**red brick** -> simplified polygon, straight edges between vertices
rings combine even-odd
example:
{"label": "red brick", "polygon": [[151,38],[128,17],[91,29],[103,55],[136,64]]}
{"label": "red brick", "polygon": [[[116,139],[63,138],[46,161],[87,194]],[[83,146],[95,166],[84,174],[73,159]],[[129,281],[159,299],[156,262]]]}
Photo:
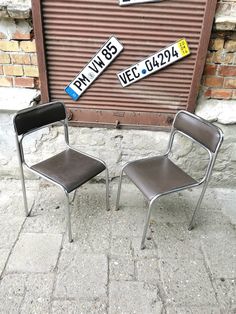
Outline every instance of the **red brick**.
{"label": "red brick", "polygon": [[232,90],[222,89],[212,89],[211,92],[211,98],[220,99],[231,99],[232,95]]}
{"label": "red brick", "polygon": [[236,76],[236,66],[220,66],[219,71],[219,75],[226,76]]}
{"label": "red brick", "polygon": [[3,41],[0,41],[0,50],[5,51],[19,51],[19,45],[17,41],[10,41],[4,40],[6,41],[1,40]]}
{"label": "red brick", "polygon": [[31,62],[30,55],[28,54],[11,54],[11,59],[13,64],[31,64]]}
{"label": "red brick", "polygon": [[234,90],[233,92],[232,99],[236,99],[236,91]]}
{"label": "red brick", "polygon": [[219,64],[232,64],[234,59],[234,54],[232,53],[228,53],[224,51],[220,50],[216,52],[215,51],[213,58],[212,57],[212,62]]}
{"label": "red brick", "polygon": [[206,64],[204,70],[204,74],[207,75],[215,75],[216,73],[217,66],[213,64],[214,65],[210,64]]}
{"label": "red brick", "polygon": [[20,47],[23,51],[28,52],[36,52],[35,40],[31,41],[24,41],[20,42]]}
{"label": "red brick", "polygon": [[204,93],[205,98],[210,98],[211,96],[211,89],[207,89]]}
{"label": "red brick", "polygon": [[37,59],[37,55],[35,54],[31,54],[31,64],[34,65],[38,65]]}
{"label": "red brick", "polygon": [[15,77],[14,80],[14,86],[19,87],[23,87],[34,88],[35,84],[34,83],[34,79],[32,78],[19,77]]}
{"label": "red brick", "polygon": [[39,76],[38,67],[36,66],[26,66],[28,65],[22,67],[24,67],[24,72],[25,76],[32,77],[37,77]]}
{"label": "red brick", "polygon": [[204,85],[205,85],[209,87],[222,87],[223,85],[223,83],[224,79],[222,77],[208,76],[206,78],[205,76]]}
{"label": "red brick", "polygon": [[22,76],[23,74],[23,69],[21,65],[4,65],[3,68],[4,66],[4,71],[5,75],[16,76]]}
{"label": "red brick", "polygon": [[0,77],[0,86],[8,87],[12,86],[12,78],[6,77]]}
{"label": "red brick", "polygon": [[12,38],[18,40],[30,40],[31,38],[31,34],[29,33],[22,33],[18,31],[15,33],[14,33]]}
{"label": "red brick", "polygon": [[225,78],[224,85],[225,88],[236,88],[236,77],[235,79],[231,78]]}
{"label": "red brick", "polygon": [[35,88],[40,90],[41,87],[39,78],[35,78]]}
{"label": "red brick", "polygon": [[6,35],[4,33],[0,32],[0,39],[6,39]]}
{"label": "red brick", "polygon": [[10,62],[10,55],[5,53],[0,53],[0,64],[9,64]]}

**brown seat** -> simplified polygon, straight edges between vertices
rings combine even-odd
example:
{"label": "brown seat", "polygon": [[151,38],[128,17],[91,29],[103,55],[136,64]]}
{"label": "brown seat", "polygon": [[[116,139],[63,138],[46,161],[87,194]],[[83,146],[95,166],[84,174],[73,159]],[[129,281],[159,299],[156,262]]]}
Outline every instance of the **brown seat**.
{"label": "brown seat", "polygon": [[[223,140],[223,134],[221,130],[212,124],[186,111],[179,111],[176,115],[174,120],[166,153],[162,156],[157,156],[150,158],[146,158],[129,162],[122,168],[117,196],[116,209],[119,210],[119,203],[123,173],[125,173],[149,201],[149,209],[147,215],[142,238],[141,249],[145,248],[145,241],[150,219],[152,207],[153,203],[160,197],[164,195],[203,184],[203,188],[195,209],[189,226],[190,231],[193,227],[193,223],[195,215],[201,204],[215,161],[219,149]],[[181,169],[169,159],[169,155],[172,149],[174,138],[176,133],[180,133],[190,139],[202,146],[209,153],[209,162],[205,174],[201,180],[197,181]]]}
{"label": "brown seat", "polygon": [[[15,116],[13,122],[17,140],[17,146],[19,161],[25,210],[27,217],[30,213],[28,207],[27,200],[23,167],[24,166],[29,170],[37,174],[62,188],[65,193],[67,200],[67,220],[69,241],[72,242],[69,193],[76,190],[79,187],[106,169],[106,203],[107,211],[109,208],[109,182],[108,171],[105,162],[100,159],[91,156],[87,154],[74,149],[69,145],[68,124],[65,107],[63,103],[59,101],[55,102],[49,103],[19,111]],[[31,166],[26,163],[24,156],[24,152],[22,143],[25,136],[36,131],[40,128],[54,124],[55,123],[60,123],[64,126],[65,140],[67,149],[49,158]]]}
{"label": "brown seat", "polygon": [[50,158],[30,167],[34,170],[62,186],[69,193],[71,192],[97,175],[101,172],[106,168],[102,163],[92,158],[71,149],[68,149]]}
{"label": "brown seat", "polygon": [[197,181],[192,178],[172,162],[168,157],[164,156],[159,156],[161,157],[156,157],[139,160],[129,163],[124,169],[124,171],[127,175],[146,197],[150,200],[157,195],[162,194],[173,191],[177,189],[185,187],[197,183]]}

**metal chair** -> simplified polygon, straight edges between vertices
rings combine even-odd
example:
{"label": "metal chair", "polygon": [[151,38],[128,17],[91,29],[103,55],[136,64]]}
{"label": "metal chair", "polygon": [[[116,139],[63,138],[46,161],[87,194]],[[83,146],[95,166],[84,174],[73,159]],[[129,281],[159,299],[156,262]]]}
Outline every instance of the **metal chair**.
{"label": "metal chair", "polygon": [[[17,112],[13,120],[16,137],[17,148],[19,160],[21,180],[26,217],[30,215],[28,208],[24,176],[23,165],[32,172],[42,177],[60,187],[65,193],[67,201],[67,219],[69,242],[73,242],[71,228],[70,205],[69,194],[88,181],[106,169],[106,207],[109,211],[109,179],[107,167],[104,161],[72,148],[69,144],[68,123],[65,106],[62,102],[56,101]],[[23,144],[23,139],[28,135],[42,128],[55,124],[61,123],[64,127],[64,132],[66,149],[50,158],[49,158],[31,166],[26,163],[24,155]]]}
{"label": "metal chair", "polygon": [[[223,133],[219,128],[199,117],[186,111],[179,111],[176,115],[172,127],[168,147],[166,153],[162,156],[147,158],[129,162],[124,165],[121,172],[117,195],[116,210],[119,210],[119,203],[123,173],[125,173],[144,195],[148,199],[149,207],[143,232],[141,244],[141,249],[145,249],[145,241],[153,204],[161,196],[198,186],[203,184],[202,192],[201,193],[195,209],[188,229],[191,230],[193,226],[194,217],[200,206],[206,190],[219,149],[223,140]],[[209,161],[204,176],[199,180],[194,179],[175,164],[169,158],[175,135],[179,133],[199,144],[209,153]]]}

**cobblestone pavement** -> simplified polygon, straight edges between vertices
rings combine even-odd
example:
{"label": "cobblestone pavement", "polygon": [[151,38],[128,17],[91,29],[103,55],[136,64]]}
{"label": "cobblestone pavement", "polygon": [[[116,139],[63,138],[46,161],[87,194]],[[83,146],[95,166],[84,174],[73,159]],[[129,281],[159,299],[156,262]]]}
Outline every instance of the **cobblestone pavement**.
{"label": "cobblestone pavement", "polygon": [[153,213],[148,234],[147,246],[146,250],[140,250],[140,245],[147,205],[139,191],[129,183],[124,184],[121,196],[121,209],[116,212],[114,206],[117,187],[117,181],[111,183],[111,209],[108,213],[105,209],[105,185],[101,183],[89,183],[79,189],[72,208],[72,224],[74,243],[68,243],[65,231],[66,222],[64,212],[65,199],[61,190],[42,181],[32,180],[27,182],[28,197],[32,208],[31,217],[25,218],[19,181],[0,181],[0,274],[0,313],[27,313],[48,314],[72,313],[113,314],[129,313],[152,314],[197,313],[201,314],[236,313],[236,235],[235,231],[236,215],[236,190],[222,189],[208,189],[202,208],[197,217],[195,230],[188,232],[187,227],[200,190],[183,192],[162,198]]}

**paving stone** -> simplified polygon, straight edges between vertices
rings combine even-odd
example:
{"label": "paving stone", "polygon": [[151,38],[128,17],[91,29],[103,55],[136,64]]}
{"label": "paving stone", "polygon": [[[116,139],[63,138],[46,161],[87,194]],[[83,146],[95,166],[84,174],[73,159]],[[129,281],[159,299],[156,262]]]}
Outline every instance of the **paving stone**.
{"label": "paving stone", "polygon": [[152,239],[148,240],[146,240],[145,245],[146,245],[145,249],[142,250],[140,247],[141,247],[141,238],[139,237],[135,237],[133,238],[132,239],[132,246],[133,254],[135,259],[140,259],[147,258],[158,257],[158,253],[156,245]]}
{"label": "paving stone", "polygon": [[7,296],[3,297],[0,297],[0,313],[6,314],[4,313],[15,314],[19,314],[20,312],[20,308],[23,297],[19,296]]}
{"label": "paving stone", "polygon": [[136,264],[137,276],[137,280],[140,281],[146,282],[153,283],[155,284],[160,283],[160,273],[159,269],[158,260],[157,258],[152,258],[150,259],[146,259],[137,261]]}
{"label": "paving stone", "polygon": [[62,237],[61,235],[47,234],[22,233],[10,257],[7,267],[7,272],[31,272],[35,273],[40,272],[52,272],[56,265],[61,245]]}
{"label": "paving stone", "polygon": [[[217,196],[216,189],[210,188],[208,187],[204,196],[201,206],[201,209],[213,211],[211,210],[220,211],[221,209],[221,205]],[[193,211],[196,205],[201,193],[202,187],[198,187],[200,188],[195,188],[187,190],[182,191],[178,193],[179,197],[182,198],[186,205],[186,210],[187,208],[191,211]]]}
{"label": "paving stone", "polygon": [[188,220],[188,216],[186,214],[186,206],[187,206],[185,201],[183,198],[179,198],[177,193],[173,193],[175,194],[165,196],[161,198],[156,203],[155,202],[153,207],[151,219],[152,219],[157,223],[175,223],[186,222],[186,224]]}
{"label": "paving stone", "polygon": [[[119,205],[120,210],[125,210],[129,208],[132,208],[133,210],[137,208],[143,208],[147,206],[145,199],[141,192],[139,191],[135,185],[131,183],[126,183],[125,180],[122,184],[120,199],[120,207]],[[111,192],[111,200],[112,204],[116,204],[117,193],[118,185],[115,185],[111,187],[112,194]]]}
{"label": "paving stone", "polygon": [[134,280],[135,270],[134,265],[134,261],[132,257],[122,257],[124,256],[110,259],[109,268],[109,280]]}
{"label": "paving stone", "polygon": [[31,213],[30,217],[27,217],[26,221],[23,228],[22,232],[27,233],[48,233],[53,234],[53,233],[57,234],[64,233],[66,229],[66,215],[60,212],[64,209],[58,209],[59,213],[50,212],[46,212],[43,210],[39,210],[41,211],[36,213],[34,212]]}
{"label": "paving stone", "polygon": [[131,239],[129,238],[116,237],[111,239],[110,248],[110,252],[111,256],[121,256],[132,255],[132,250]]}
{"label": "paving stone", "polygon": [[21,308],[19,313],[49,313],[50,303],[50,297],[52,293],[53,288],[54,276],[53,274],[29,274],[31,275],[23,274],[8,274],[4,276],[0,283],[0,299],[3,298],[8,301],[13,298],[22,297],[21,302]]}
{"label": "paving stone", "polygon": [[171,259],[166,260],[161,260],[159,264],[161,272],[161,277],[164,285],[164,289],[166,294],[166,304],[172,304],[190,306],[205,306],[207,305],[216,306],[217,302],[215,298],[215,293],[213,289],[209,278],[204,265],[203,261],[199,260]]}
{"label": "paving stone", "polygon": [[[194,221],[195,226],[194,224],[195,229],[199,230],[199,232],[201,228],[203,230],[206,232],[208,225],[215,225],[230,224],[230,221],[228,217],[224,215],[221,211],[219,211],[200,209],[196,215]],[[189,223],[191,220],[191,216],[192,218],[193,211],[189,212]]]}
{"label": "paving stone", "polygon": [[158,295],[158,291],[157,286],[139,282],[114,282],[116,281],[110,283],[109,304],[109,313],[112,314],[130,313],[142,314],[146,313],[151,314],[158,314],[162,312],[162,304]]}
{"label": "paving stone", "polygon": [[0,238],[1,240],[0,245],[0,249],[4,249],[11,248],[17,239],[19,233],[23,223],[25,219],[25,217],[18,217],[6,215],[0,215]]}
{"label": "paving stone", "polygon": [[176,259],[180,258],[188,260],[189,258],[198,259],[203,259],[203,256],[200,250],[200,240],[203,236],[200,232],[188,231],[186,224],[175,224],[167,223],[165,224],[157,224],[156,231],[153,235],[153,237],[158,248],[158,252],[161,258],[167,258]]}
{"label": "paving stone", "polygon": [[235,230],[226,227],[220,230],[216,226],[216,229],[212,228],[212,231],[209,231],[205,238],[201,240],[203,252],[206,257],[206,260],[212,274],[213,278],[236,278],[236,235]]}
{"label": "paving stone", "polygon": [[45,298],[52,294],[53,287],[54,281],[54,277],[55,275],[51,273],[47,273],[49,274],[31,274],[27,276],[26,285],[26,293],[37,297],[41,297]]}
{"label": "paving stone", "polygon": [[98,298],[106,296],[106,287],[108,279],[108,266],[107,257],[104,255],[85,255],[79,254],[79,251],[70,251],[68,247],[67,249],[62,251],[61,256],[59,263],[58,269],[58,273],[55,290],[55,297],[60,298],[74,298]]}
{"label": "paving stone", "polygon": [[41,314],[49,314],[50,312],[50,300],[49,296],[48,298],[36,297],[38,298],[33,297],[29,297],[25,299],[22,304],[20,313]]}
{"label": "paving stone", "polygon": [[105,217],[99,217],[91,219],[87,219],[83,226],[82,225],[82,220],[81,222],[76,224],[77,220],[75,219],[72,224],[73,236],[75,242],[78,242],[78,246],[82,241],[86,241],[88,246],[90,247],[92,252],[95,253],[108,253],[109,248],[110,244],[110,226],[109,219],[105,219]]}
{"label": "paving stone", "polygon": [[208,307],[171,307],[167,307],[166,312],[166,314],[221,314],[221,312],[219,308],[215,307],[208,306]]}
{"label": "paving stone", "polygon": [[1,274],[3,271],[8,257],[10,253],[10,249],[0,249],[0,277],[1,275]]}
{"label": "paving stone", "polygon": [[27,279],[27,275],[25,274],[7,274],[9,275],[5,275],[0,282],[0,297],[5,297],[10,296],[8,297],[19,296],[24,296],[25,292],[25,284]]}
{"label": "paving stone", "polygon": [[[23,196],[21,188],[21,184],[19,180],[15,180],[10,184],[6,182],[3,180],[4,181],[0,181],[0,196],[1,202],[0,211],[0,215],[7,215],[14,216],[25,217],[25,212],[23,200]],[[30,179],[31,183],[26,185],[27,194],[28,208],[31,209],[37,197],[37,189],[35,182],[39,180],[31,180]],[[7,185],[7,193],[6,190],[6,183]]]}
{"label": "paving stone", "polygon": [[97,299],[95,300],[57,300],[53,301],[52,308],[52,314],[62,314],[66,313],[73,314],[107,314],[107,304],[105,300],[104,301]]}
{"label": "paving stone", "polygon": [[235,312],[236,312],[236,279],[228,279],[223,278],[219,279],[215,279],[213,282],[213,285],[216,292],[217,299],[219,303],[223,313],[230,313],[230,311]]}
{"label": "paving stone", "polygon": [[112,216],[112,236],[115,237],[134,237],[141,236],[143,231],[144,224],[147,212],[147,209],[139,207],[126,207],[124,208],[114,212]]}

